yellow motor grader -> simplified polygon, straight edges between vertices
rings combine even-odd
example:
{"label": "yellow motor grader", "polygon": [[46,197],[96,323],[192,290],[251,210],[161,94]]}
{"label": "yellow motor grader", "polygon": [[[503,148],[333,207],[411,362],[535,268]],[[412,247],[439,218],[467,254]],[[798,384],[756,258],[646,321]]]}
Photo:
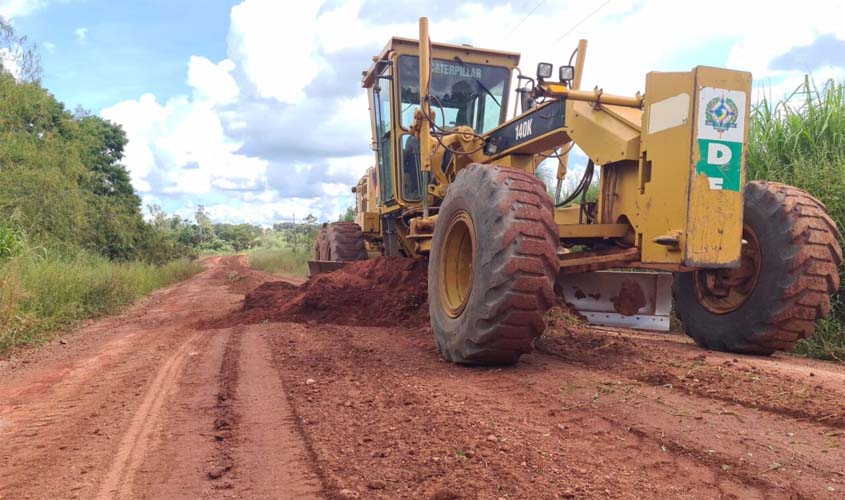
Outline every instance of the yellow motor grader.
{"label": "yellow motor grader", "polygon": [[[540,63],[533,78],[518,71],[519,54],[429,42],[427,18],[420,19],[420,41],[393,37],[362,77],[369,97],[375,164],[353,189],[357,198],[355,223],[328,224],[317,239],[312,272],[377,255],[428,258],[429,321],[442,356],[456,363],[511,364],[532,350],[534,341],[544,330],[544,314],[560,296],[594,323],[667,330],[672,301],[686,333],[704,348],[759,355],[791,350],[797,341],[812,334],[815,321],[829,312],[829,295],[839,288],[838,266],[842,259],[838,230],[821,202],[802,190],[772,182],[745,182],[745,163],[752,78],[747,72],[700,66],[688,72],[648,72],[644,95],[622,96],[580,88],[587,46],[582,39],[565,66]],[[587,158],[580,181],[564,195],[561,188],[572,147],[577,145]],[[534,172],[545,159],[557,163],[557,190],[551,194]],[[507,119],[513,72],[517,71],[513,119]],[[598,196],[587,196],[597,179]]]}

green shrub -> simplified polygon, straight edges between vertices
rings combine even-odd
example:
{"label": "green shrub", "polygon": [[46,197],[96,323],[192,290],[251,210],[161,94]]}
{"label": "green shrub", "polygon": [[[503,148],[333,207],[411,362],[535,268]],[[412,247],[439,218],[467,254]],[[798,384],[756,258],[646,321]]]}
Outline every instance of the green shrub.
{"label": "green shrub", "polygon": [[7,226],[0,225],[0,260],[6,259],[18,255],[23,247],[23,235],[20,230]]}

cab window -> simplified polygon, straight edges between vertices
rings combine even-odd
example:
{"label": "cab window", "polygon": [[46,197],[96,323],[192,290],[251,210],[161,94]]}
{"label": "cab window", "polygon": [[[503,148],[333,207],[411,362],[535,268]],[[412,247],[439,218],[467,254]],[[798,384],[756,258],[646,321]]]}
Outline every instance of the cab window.
{"label": "cab window", "polygon": [[400,177],[402,186],[403,198],[408,201],[420,201],[422,198],[422,183],[420,166],[419,143],[415,137],[407,133],[402,135],[401,146],[401,160]]}
{"label": "cab window", "polygon": [[392,82],[389,77],[390,67],[387,65],[372,88],[374,106],[376,135],[375,140],[377,149],[379,177],[379,182],[381,193],[381,199],[386,202],[395,198],[392,192],[392,167],[391,162],[392,148],[391,133],[390,92]]}
{"label": "cab window", "polygon": [[[436,113],[436,125],[447,129],[463,125],[472,127],[477,133],[483,133],[498,126],[504,118],[503,106],[511,72],[504,67],[467,63],[457,57],[453,60],[436,59],[432,60],[430,94],[432,98],[432,108]],[[414,110],[418,107],[420,98],[418,57],[405,55],[399,58],[399,82],[401,101],[401,125],[406,128],[412,123]]]}

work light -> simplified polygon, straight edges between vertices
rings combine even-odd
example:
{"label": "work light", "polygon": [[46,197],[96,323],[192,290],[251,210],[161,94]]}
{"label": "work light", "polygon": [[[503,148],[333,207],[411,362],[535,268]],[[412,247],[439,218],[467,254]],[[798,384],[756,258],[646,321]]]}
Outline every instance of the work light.
{"label": "work light", "polygon": [[553,65],[550,63],[546,63],[540,62],[542,63],[538,63],[537,70],[537,79],[546,79],[551,78],[553,70]]}
{"label": "work light", "polygon": [[561,66],[559,69],[559,78],[561,82],[571,82],[574,78],[574,66]]}

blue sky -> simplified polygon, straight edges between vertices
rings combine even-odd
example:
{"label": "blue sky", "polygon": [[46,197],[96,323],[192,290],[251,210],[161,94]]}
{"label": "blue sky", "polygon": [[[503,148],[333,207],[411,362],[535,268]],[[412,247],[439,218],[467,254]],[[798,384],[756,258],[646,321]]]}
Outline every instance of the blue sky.
{"label": "blue sky", "polygon": [[[360,73],[391,36],[416,37],[418,16],[429,15],[434,40],[521,52],[523,69],[530,71],[540,60],[563,64],[580,37],[590,39],[583,86],[599,86],[612,93],[629,94],[642,90],[647,71],[686,71],[699,64],[752,71],[756,87],[777,97],[789,91],[809,73],[819,82],[845,78],[845,11],[836,0],[805,0],[799,9],[776,9],[764,0],[703,4],[697,0],[525,0],[428,0],[311,0],[303,2],[276,0],[118,0],[0,0],[0,14],[40,47],[44,69],[43,84],[72,110],[78,104],[122,126],[129,137],[125,161],[136,189],[147,204],[160,204],[166,211],[190,217],[200,203],[207,207],[214,221],[246,221],[264,225],[312,213],[323,220],[334,218],[353,202],[349,189],[372,163],[367,100],[359,85]],[[576,176],[579,169],[577,156],[571,169]]]}
{"label": "blue sky", "polygon": [[[215,0],[147,0],[140,2],[97,0],[81,0],[54,3],[14,21],[16,29],[39,45],[44,69],[43,84],[72,109],[77,105],[96,111],[125,99],[135,98],[148,91],[165,98],[190,91],[185,82],[186,61],[192,54],[203,54],[213,59],[223,59],[226,55],[226,36],[229,24],[228,13],[235,2]],[[77,30],[85,30],[84,38],[77,34]]]}

